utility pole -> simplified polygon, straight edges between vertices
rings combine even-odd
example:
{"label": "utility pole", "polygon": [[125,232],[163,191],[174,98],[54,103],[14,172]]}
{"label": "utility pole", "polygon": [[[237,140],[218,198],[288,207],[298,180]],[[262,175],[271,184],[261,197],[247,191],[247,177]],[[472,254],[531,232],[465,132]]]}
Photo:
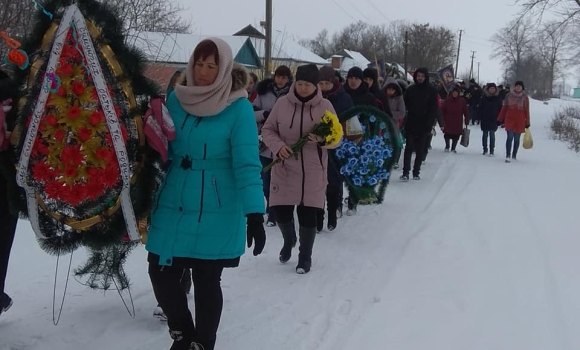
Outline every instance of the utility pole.
{"label": "utility pole", "polygon": [[457,53],[455,69],[454,75],[455,73],[455,78],[457,78],[458,74],[458,67],[460,52],[462,38],[462,34],[464,30],[460,30],[458,46]]}
{"label": "utility pole", "polygon": [[477,80],[479,84],[480,82],[480,66],[481,62],[477,62],[478,67],[477,74],[478,79]]}
{"label": "utility pole", "polygon": [[476,51],[472,51],[471,64],[470,72],[469,77],[471,80],[473,77],[473,73],[474,67],[473,67],[475,56]]}
{"label": "utility pole", "polygon": [[404,78],[406,82],[407,79],[408,69],[408,31],[405,31],[405,35],[404,52],[404,66],[405,74]]}
{"label": "utility pole", "polygon": [[269,77],[272,73],[271,61],[272,57],[272,27],[273,7],[272,0],[266,0],[266,25],[265,54],[265,78]]}

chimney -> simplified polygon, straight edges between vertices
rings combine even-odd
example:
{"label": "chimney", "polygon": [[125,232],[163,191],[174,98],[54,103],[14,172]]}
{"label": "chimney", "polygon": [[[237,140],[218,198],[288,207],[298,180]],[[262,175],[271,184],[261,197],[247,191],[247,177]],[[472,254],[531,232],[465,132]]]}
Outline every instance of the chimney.
{"label": "chimney", "polygon": [[333,69],[339,69],[341,68],[342,60],[343,57],[337,56],[333,56],[332,58],[331,65]]}

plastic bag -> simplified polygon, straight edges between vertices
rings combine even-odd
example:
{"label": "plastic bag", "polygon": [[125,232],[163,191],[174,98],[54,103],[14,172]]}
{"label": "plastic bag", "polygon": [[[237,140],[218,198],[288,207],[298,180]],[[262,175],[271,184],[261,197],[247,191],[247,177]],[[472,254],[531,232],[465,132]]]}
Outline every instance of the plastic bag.
{"label": "plastic bag", "polygon": [[523,148],[526,149],[532,149],[533,147],[533,140],[531,132],[528,128],[525,130],[523,142]]}
{"label": "plastic bag", "polygon": [[460,143],[463,147],[467,147],[469,146],[470,134],[470,129],[466,127],[466,128],[463,129],[463,133],[461,137]]}
{"label": "plastic bag", "polygon": [[345,134],[344,132],[345,138],[346,138],[351,141],[357,142],[363,139],[363,130],[362,125],[358,117],[359,116],[354,116],[346,121],[344,126]]}

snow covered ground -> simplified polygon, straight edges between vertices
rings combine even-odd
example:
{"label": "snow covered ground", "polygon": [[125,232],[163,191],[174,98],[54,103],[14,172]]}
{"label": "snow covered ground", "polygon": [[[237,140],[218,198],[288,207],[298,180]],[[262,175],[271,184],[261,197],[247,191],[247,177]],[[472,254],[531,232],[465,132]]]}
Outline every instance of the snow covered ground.
{"label": "snow covered ground", "polygon": [[[519,163],[503,163],[505,133],[500,129],[495,159],[481,156],[480,130],[472,129],[472,145],[456,154],[444,154],[441,134],[435,140],[420,182],[403,183],[393,179],[383,206],[360,208],[359,215],[341,219],[335,233],[324,232],[316,238],[313,271],[304,277],[295,274],[295,258],[286,266],[277,263],[282,240],[277,229],[268,229],[268,240],[264,255],[257,257],[245,256],[239,269],[226,270],[223,280],[225,307],[217,345],[217,350],[385,350],[580,350],[580,244],[578,211],[580,158],[561,143],[549,139],[547,125],[553,109],[568,102],[553,100],[548,106],[532,100],[532,129],[535,139],[534,150],[520,150]],[[14,307],[0,318],[0,350],[7,350],[134,350],[166,350],[171,344],[165,325],[151,316],[155,302],[147,274],[144,247],[137,248],[127,263],[136,310],[134,320],[129,316],[116,292],[93,292],[71,279],[60,325],[52,325],[52,295],[55,259],[39,250],[27,221],[19,223],[6,289],[14,297]],[[73,268],[85,260],[84,252],[77,252],[74,257]],[[61,292],[66,271],[64,258],[58,287]]]}

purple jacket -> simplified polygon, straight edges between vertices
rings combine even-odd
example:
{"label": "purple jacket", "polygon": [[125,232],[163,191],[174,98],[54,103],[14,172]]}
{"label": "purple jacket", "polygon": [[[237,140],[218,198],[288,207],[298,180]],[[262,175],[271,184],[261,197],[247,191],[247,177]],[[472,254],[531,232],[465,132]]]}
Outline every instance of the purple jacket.
{"label": "purple jacket", "polygon": [[[297,159],[292,157],[272,167],[269,202],[271,207],[282,205],[303,205],[308,207],[323,208],[324,206],[327,183],[327,176],[328,156],[326,147],[320,147],[316,142],[307,142]],[[302,135],[308,135],[315,124],[319,123],[324,114],[327,110],[336,114],[332,104],[322,96],[320,89],[314,98],[305,103],[301,102],[295,94],[294,85],[288,94],[278,99],[262,129],[263,141],[276,157],[280,149],[286,145],[290,146],[298,141]]]}

